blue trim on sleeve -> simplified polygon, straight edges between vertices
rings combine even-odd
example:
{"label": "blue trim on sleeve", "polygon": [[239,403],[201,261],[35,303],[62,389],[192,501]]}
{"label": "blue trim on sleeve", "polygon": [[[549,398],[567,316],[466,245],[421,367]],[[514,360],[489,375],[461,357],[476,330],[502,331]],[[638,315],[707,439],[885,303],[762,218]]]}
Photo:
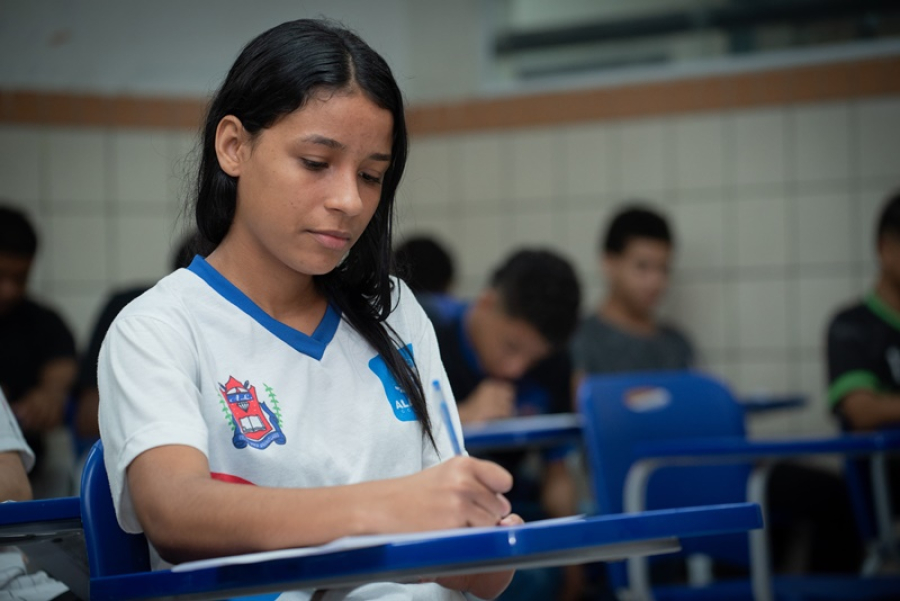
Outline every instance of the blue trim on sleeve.
{"label": "blue trim on sleeve", "polygon": [[320,361],[327,347],[333,338],[340,323],[340,312],[329,303],[325,315],[311,336],[297,330],[273,318],[216,270],[203,257],[196,255],[187,269],[199,277],[224,298],[253,319],[271,333],[297,351]]}

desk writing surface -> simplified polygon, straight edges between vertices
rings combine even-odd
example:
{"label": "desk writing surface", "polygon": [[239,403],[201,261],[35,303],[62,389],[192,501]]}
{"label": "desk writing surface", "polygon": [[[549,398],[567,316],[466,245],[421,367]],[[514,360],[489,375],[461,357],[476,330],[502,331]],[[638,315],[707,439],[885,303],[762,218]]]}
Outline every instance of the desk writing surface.
{"label": "desk writing surface", "polygon": [[735,532],[762,527],[760,508],[752,504],[727,505],[602,516],[541,524],[481,529],[447,535],[436,532],[424,537],[311,555],[273,559],[248,564],[232,563],[179,571],[171,570],[91,579],[91,596],[98,601],[130,599],[214,599],[274,591],[352,586],[374,581],[411,581],[423,577],[614,560],[631,556],[673,552],[679,549],[678,538]]}
{"label": "desk writing surface", "polygon": [[545,447],[581,439],[582,424],[580,415],[572,413],[515,417],[470,424],[463,426],[463,436],[467,451],[510,448]]}

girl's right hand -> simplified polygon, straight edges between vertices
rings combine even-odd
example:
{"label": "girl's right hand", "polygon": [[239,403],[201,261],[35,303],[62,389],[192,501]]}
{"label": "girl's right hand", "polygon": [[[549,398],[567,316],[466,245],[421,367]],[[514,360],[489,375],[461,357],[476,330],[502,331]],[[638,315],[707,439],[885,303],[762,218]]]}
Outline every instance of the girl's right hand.
{"label": "girl's right hand", "polygon": [[510,473],[495,463],[468,457],[456,457],[445,462],[407,477],[382,482],[389,484],[382,499],[385,503],[382,507],[379,531],[386,532],[420,531],[463,527],[495,526],[511,511],[510,502],[502,495],[512,488],[513,479]]}

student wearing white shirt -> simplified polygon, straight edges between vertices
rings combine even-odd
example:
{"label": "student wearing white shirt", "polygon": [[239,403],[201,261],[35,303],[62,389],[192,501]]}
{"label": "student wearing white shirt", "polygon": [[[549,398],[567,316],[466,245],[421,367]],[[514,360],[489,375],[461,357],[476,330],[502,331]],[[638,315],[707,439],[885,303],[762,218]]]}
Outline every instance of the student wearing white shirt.
{"label": "student wearing white shirt", "polygon": [[[401,94],[385,61],[354,34],[318,20],[298,20],[271,29],[246,45],[211,103],[204,130],[194,210],[199,230],[213,250],[160,282],[119,314],[104,342],[99,361],[100,429],[119,523],[128,531],[144,531],[158,557],[155,565],[220,555],[321,544],[343,536],[521,523],[502,494],[511,488],[511,475],[493,463],[454,455],[429,383],[436,380],[449,392],[433,329],[406,285],[390,276],[392,201],[406,161],[407,139]],[[415,585],[373,584],[346,591],[318,591],[316,599],[461,599],[465,592],[481,598],[495,598],[509,583],[511,572],[449,577]],[[309,599],[313,591],[292,593],[290,598]]]}

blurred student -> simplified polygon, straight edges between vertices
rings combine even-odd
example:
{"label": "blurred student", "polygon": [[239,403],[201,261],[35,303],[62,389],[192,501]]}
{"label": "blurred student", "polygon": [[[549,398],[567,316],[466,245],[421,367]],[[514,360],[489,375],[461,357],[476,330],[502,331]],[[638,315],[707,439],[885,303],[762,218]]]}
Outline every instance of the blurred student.
{"label": "blurred student", "polygon": [[[473,302],[449,319],[435,325],[441,355],[463,424],[520,416],[571,412],[571,366],[566,346],[577,323],[580,298],[580,288],[574,270],[564,258],[545,250],[520,250],[507,258],[494,272],[488,285]],[[575,490],[565,459],[572,448],[560,447],[544,451],[538,475],[530,472],[527,453],[519,451],[489,454],[486,458],[498,463],[514,474],[514,488],[507,494],[514,508],[528,520],[575,514]],[[533,582],[536,573],[517,575],[504,599],[548,599],[558,582]]]}
{"label": "blurred student", "polygon": [[573,338],[571,349],[577,380],[587,374],[594,374],[690,368],[694,362],[694,351],[688,338],[676,328],[659,321],[657,314],[658,308],[668,287],[674,245],[672,233],[665,218],[653,210],[636,206],[623,209],[612,219],[599,244],[600,262],[607,287],[606,295],[594,312],[582,321]]}
{"label": "blurred student", "polygon": [[[873,290],[859,303],[841,311],[832,319],[827,331],[828,388],[828,402],[846,431],[866,431],[900,428],[900,191],[887,199],[879,216],[876,229],[876,248],[879,266],[879,273]],[[896,515],[900,509],[900,461],[891,456],[888,463],[893,510]]]}
{"label": "blurred student", "polygon": [[62,424],[66,403],[74,382],[77,369],[75,343],[70,331],[57,313],[28,297],[27,288],[28,279],[38,247],[38,238],[34,228],[23,212],[10,207],[0,206],[0,383],[27,441],[35,453],[37,462],[33,474],[39,470],[44,447],[43,436]]}
{"label": "blurred student", "polygon": [[[408,144],[402,95],[386,61],[358,36],[326,21],[302,19],[272,27],[245,45],[211,102],[205,119],[193,211],[200,233],[215,249],[161,280],[117,315],[101,348],[98,371],[101,439],[118,521],[126,531],[146,533],[154,567],[198,558],[323,544],[345,536],[521,524],[503,495],[512,485],[510,474],[495,464],[454,453],[439,398],[429,384],[440,381],[448,399],[447,418],[458,426],[458,417],[432,328],[410,290],[392,275],[391,232],[395,194],[405,166]],[[462,600],[467,592],[482,599],[494,599],[507,587],[513,572],[507,571],[449,576],[422,583],[374,582],[349,589],[290,592],[289,599],[349,599]]]}
{"label": "blurred student", "polygon": [[[0,392],[0,502],[9,501],[27,501],[31,499],[32,493],[27,473],[34,466],[35,457],[24,438],[2,392]],[[0,547],[0,599],[12,601],[66,601],[78,599],[64,584],[53,579],[41,571],[30,573],[27,568],[27,560],[16,547]]]}
{"label": "blurred student", "polygon": [[454,262],[449,252],[434,237],[423,235],[408,238],[394,250],[394,258],[399,276],[406,281],[432,322],[441,321],[450,318],[461,309],[462,303],[451,295],[455,275]]}
{"label": "blurred student", "polygon": [[900,192],[887,199],[877,222],[876,238],[879,272],[874,288],[861,302],[838,313],[829,324],[827,337],[828,376],[829,380],[828,399],[833,410],[848,430],[865,431],[900,427]]}
{"label": "blurred student", "polygon": [[[694,367],[695,357],[693,348],[687,336],[675,328],[659,321],[656,313],[668,287],[675,239],[666,220],[661,214],[644,207],[633,206],[623,209],[613,217],[600,243],[601,263],[609,291],[595,313],[583,320],[571,345],[577,381],[588,375],[665,370],[684,370]],[[779,463],[771,472],[767,487],[774,566],[781,570],[790,568],[791,555],[798,555],[796,543],[799,534],[809,532],[809,543],[798,550],[807,571],[824,573],[853,571],[858,565],[861,551],[847,492],[840,478],[824,470],[788,463]]]}

